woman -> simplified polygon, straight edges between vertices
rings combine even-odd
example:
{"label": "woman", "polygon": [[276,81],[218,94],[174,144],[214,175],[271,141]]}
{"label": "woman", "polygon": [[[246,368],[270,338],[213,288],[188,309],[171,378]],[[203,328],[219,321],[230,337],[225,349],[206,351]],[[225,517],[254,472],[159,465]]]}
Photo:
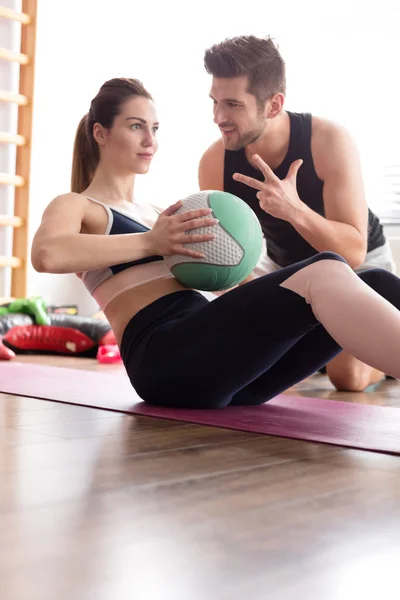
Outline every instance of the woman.
{"label": "woman", "polygon": [[[188,244],[213,239],[212,227],[217,223],[206,209],[175,215],[179,202],[158,215],[133,201],[135,176],[147,172],[157,147],[156,133],[158,126],[153,100],[139,81],[130,79],[112,79],[102,86],[78,128],[73,157],[72,192],[55,198],[47,208],[33,242],[32,263],[37,271],[52,273],[77,273],[106,315],[115,333],[130,381],[142,399],[150,403],[174,407],[219,408],[230,405],[263,403],[315,372],[344,349],[363,361],[399,379],[400,372],[400,280],[386,271],[375,269],[356,275],[339,255],[326,252],[248,283],[209,302],[203,295],[180,284],[167,269],[162,257],[176,253],[199,256]],[[194,231],[201,226],[210,226],[210,234],[200,236]]]}

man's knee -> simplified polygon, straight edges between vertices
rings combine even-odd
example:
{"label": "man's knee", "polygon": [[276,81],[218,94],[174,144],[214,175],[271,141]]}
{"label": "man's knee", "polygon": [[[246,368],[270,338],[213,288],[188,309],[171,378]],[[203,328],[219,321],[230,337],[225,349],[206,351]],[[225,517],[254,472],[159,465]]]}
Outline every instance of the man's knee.
{"label": "man's knee", "polygon": [[361,363],[359,364],[337,367],[333,365],[327,365],[327,373],[331,382],[338,391],[359,392],[363,391],[370,385],[375,382],[373,377],[375,370],[367,365]]}
{"label": "man's knee", "polygon": [[361,374],[353,372],[354,373],[338,373],[328,374],[331,382],[338,391],[357,392],[361,392],[365,390],[370,384],[370,377],[366,374]]}

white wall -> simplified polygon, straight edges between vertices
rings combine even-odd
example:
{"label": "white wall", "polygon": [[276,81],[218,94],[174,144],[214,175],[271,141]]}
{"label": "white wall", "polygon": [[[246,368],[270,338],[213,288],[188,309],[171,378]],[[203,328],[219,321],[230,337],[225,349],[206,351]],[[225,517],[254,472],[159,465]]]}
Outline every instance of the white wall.
{"label": "white wall", "polygon": [[[203,67],[204,48],[227,37],[243,34],[270,35],[276,38],[287,64],[288,85],[287,108],[297,111],[305,110],[340,121],[352,131],[358,141],[370,190],[370,204],[379,204],[379,195],[375,193],[377,177],[372,165],[393,155],[398,144],[400,92],[390,84],[398,75],[400,13],[396,10],[399,0],[338,0],[328,8],[319,0],[289,0],[280,4],[260,0],[244,5],[242,0],[203,0],[197,4],[179,0],[127,3],[123,0],[70,0],[61,4],[52,0],[39,0],[31,192],[31,236],[38,225],[43,209],[54,196],[69,190],[72,147],[76,126],[100,86],[106,79],[117,76],[139,77],[155,97],[161,122],[159,135],[160,149],[149,176],[139,179],[137,192],[143,199],[166,205],[197,189],[197,165],[202,152],[219,134],[212,122],[212,106],[208,96],[210,80]],[[96,308],[73,276],[53,276],[35,273],[31,268],[29,275],[29,293],[43,295],[48,302],[78,302],[84,315]],[[388,21],[389,9],[394,14]]]}

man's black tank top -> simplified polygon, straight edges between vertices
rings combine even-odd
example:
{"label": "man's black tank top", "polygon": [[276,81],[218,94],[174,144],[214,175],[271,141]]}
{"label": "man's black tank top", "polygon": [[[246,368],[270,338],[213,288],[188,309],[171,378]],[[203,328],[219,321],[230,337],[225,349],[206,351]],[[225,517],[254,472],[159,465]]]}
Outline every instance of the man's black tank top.
{"label": "man's black tank top", "polygon": [[[251,165],[246,158],[245,149],[235,151],[225,151],[224,170],[224,190],[238,196],[250,206],[258,217],[265,237],[267,241],[267,252],[270,258],[282,268],[317,254],[317,250],[312,247],[295,229],[291,224],[284,220],[273,217],[262,210],[256,197],[258,191],[232,179],[232,175],[236,172],[252,177],[259,180],[263,180],[263,174]],[[325,217],[322,191],[323,183],[318,177],[315,171],[311,150],[311,128],[312,118],[310,113],[292,113],[287,111],[290,119],[290,138],[288,151],[282,163],[274,171],[275,175],[282,180],[286,177],[290,166],[297,159],[303,159],[303,163],[298,171],[297,180],[297,186],[298,194],[302,201],[319,214]],[[382,227],[376,215],[369,208],[368,245],[368,253],[386,242]]]}

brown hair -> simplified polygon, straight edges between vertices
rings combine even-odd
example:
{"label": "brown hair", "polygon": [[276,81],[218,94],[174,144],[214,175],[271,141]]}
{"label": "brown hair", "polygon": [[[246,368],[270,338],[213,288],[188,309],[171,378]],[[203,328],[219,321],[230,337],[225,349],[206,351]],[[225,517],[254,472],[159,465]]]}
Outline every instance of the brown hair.
{"label": "brown hair", "polygon": [[139,80],[124,78],[114,78],[104,83],[95,97],[91,102],[90,110],[81,120],[78,126],[74,143],[71,182],[71,191],[80,193],[87,188],[93,177],[99,161],[99,148],[93,136],[93,126],[96,122],[108,129],[112,127],[116,116],[120,113],[122,105],[133,97],[138,96],[153,99]]}
{"label": "brown hair", "polygon": [[241,36],[228,39],[207,49],[204,58],[204,65],[207,72],[217,78],[233,78],[243,76],[248,76],[248,92],[254,95],[260,107],[264,106],[266,101],[278,92],[285,94],[286,90],[285,64],[276,46],[270,37],[260,38],[253,36]]}

